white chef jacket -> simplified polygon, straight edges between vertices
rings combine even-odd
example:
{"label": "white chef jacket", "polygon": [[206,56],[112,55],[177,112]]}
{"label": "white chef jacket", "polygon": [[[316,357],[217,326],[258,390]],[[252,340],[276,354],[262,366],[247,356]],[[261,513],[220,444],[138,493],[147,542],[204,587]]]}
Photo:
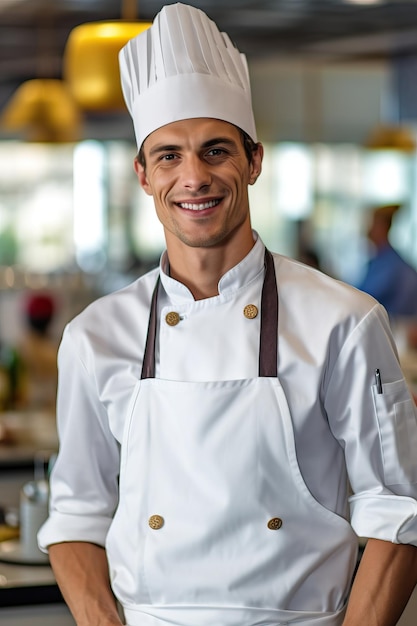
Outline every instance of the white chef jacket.
{"label": "white chef jacket", "polygon": [[[417,545],[417,412],[402,374],[385,310],[369,296],[296,261],[274,253],[279,302],[278,343],[278,374],[290,407],[299,465],[307,486],[320,504],[350,521],[357,535]],[[51,544],[66,541],[89,541],[103,546],[117,505],[120,444],[131,397],[140,375],[148,324],[150,301],[157,277],[161,274],[158,335],[156,350],[156,377],[177,381],[203,381],[249,379],[258,376],[260,315],[250,320],[242,313],[247,304],[259,306],[264,273],[264,245],[255,232],[256,243],[247,256],[219,280],[219,295],[195,302],[188,288],[167,275],[168,260],[165,252],[159,267],[124,288],[92,303],[66,327],[59,352],[58,421],[60,452],[51,477],[50,517],[39,532],[39,544],[44,551]],[[165,318],[168,312],[178,313],[181,320],[173,334]],[[374,378],[377,367],[381,373],[383,393],[379,393]],[[354,494],[348,498],[348,482]]]}

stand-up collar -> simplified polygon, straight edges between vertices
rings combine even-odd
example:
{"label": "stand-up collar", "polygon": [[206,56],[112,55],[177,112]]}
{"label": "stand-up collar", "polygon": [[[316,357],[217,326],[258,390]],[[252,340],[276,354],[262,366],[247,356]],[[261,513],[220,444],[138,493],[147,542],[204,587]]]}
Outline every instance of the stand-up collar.
{"label": "stand-up collar", "polygon": [[[264,265],[265,246],[257,233],[253,231],[255,243],[249,253],[235,266],[223,275],[218,284],[219,295],[225,295],[238,290],[253,280],[263,271]],[[160,267],[160,274],[163,287],[167,295],[172,302],[179,304],[187,301],[194,300],[192,293],[185,285],[169,276],[169,262],[166,250],[161,256]]]}

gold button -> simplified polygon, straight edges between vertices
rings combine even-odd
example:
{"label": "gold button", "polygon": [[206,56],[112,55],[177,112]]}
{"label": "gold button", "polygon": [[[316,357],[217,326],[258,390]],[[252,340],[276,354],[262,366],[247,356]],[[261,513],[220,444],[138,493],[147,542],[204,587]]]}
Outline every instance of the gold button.
{"label": "gold button", "polygon": [[157,530],[163,527],[164,523],[164,519],[162,516],[158,515],[153,515],[149,518],[148,523],[151,529]]}
{"label": "gold button", "polygon": [[167,314],[165,318],[166,322],[169,326],[173,326],[177,325],[180,321],[180,315],[176,312],[173,311],[168,313]]}
{"label": "gold button", "polygon": [[277,518],[273,518],[268,521],[267,526],[270,530],[277,530],[281,528],[283,522],[282,521],[280,518],[276,517]]}
{"label": "gold button", "polygon": [[243,312],[245,317],[249,319],[255,319],[258,314],[258,308],[253,304],[249,304],[244,307],[244,311]]}

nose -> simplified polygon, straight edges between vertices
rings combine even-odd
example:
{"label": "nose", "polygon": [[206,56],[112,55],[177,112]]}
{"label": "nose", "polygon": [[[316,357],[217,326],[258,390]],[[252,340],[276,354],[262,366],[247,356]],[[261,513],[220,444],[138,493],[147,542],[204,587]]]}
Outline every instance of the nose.
{"label": "nose", "polygon": [[184,160],[182,174],[182,180],[184,187],[190,190],[199,190],[210,185],[212,179],[210,169],[207,163],[197,155],[194,154],[189,156]]}

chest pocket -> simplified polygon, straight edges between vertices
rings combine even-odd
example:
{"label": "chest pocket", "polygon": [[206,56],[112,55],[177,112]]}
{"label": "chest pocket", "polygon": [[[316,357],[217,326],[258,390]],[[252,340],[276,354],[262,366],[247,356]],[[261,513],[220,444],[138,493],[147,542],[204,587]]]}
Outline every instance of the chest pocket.
{"label": "chest pocket", "polygon": [[417,481],[417,418],[415,405],[409,396],[408,389],[405,381],[403,379],[383,385],[383,393],[377,393],[376,385],[373,389],[375,411],[378,422],[383,458],[385,481],[387,485],[403,484]]}

